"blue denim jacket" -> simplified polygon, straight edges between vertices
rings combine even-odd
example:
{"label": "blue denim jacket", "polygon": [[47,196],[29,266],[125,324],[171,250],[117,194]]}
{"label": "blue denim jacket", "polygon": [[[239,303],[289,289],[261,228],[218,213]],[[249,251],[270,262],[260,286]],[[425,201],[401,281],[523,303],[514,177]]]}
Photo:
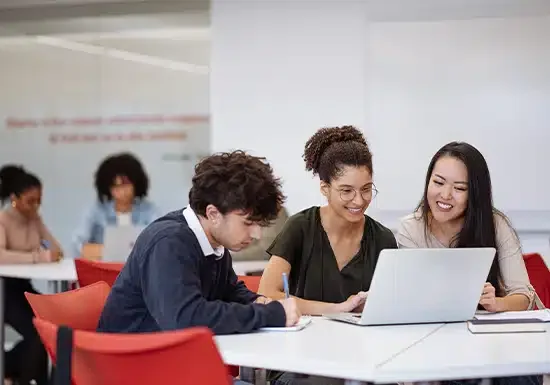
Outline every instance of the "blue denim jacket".
{"label": "blue denim jacket", "polygon": [[[103,244],[104,230],[106,226],[116,226],[117,222],[117,216],[114,207],[114,202],[109,201],[103,203],[97,202],[87,211],[78,227],[74,233],[72,239],[72,253],[75,258],[79,256],[83,245],[87,243],[94,243]],[[146,226],[152,222],[160,216],[160,212],[156,206],[148,200],[135,200],[131,214],[132,220],[132,224],[139,226]]]}

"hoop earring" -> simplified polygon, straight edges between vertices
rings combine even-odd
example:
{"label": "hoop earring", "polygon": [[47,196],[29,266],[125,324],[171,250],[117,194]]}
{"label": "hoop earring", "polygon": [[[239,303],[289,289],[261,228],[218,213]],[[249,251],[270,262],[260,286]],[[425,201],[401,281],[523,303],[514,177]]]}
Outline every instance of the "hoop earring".
{"label": "hoop earring", "polygon": [[11,204],[14,209],[16,206],[16,202],[14,201],[12,201]]}

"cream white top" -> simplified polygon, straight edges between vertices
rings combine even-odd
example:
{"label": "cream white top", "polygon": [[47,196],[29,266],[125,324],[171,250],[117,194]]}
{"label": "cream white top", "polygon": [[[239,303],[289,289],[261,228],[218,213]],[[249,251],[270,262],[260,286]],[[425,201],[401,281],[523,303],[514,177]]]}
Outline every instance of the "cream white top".
{"label": "cream white top", "polygon": [[[506,220],[502,215],[496,213],[494,216],[496,231],[496,248],[498,252],[498,260],[501,272],[503,289],[506,295],[517,294],[522,294],[528,297],[532,306],[535,292],[529,280],[523,257],[520,242],[515,233]],[[400,222],[396,238],[399,246],[405,248],[446,248],[447,246],[441,243],[430,231],[426,232],[425,222],[420,214],[417,212],[404,217]]]}

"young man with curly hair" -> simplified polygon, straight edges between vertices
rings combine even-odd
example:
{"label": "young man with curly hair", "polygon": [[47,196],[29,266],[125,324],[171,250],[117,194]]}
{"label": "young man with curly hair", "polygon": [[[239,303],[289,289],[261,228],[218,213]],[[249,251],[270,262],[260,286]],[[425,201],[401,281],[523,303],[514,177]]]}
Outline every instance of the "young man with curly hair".
{"label": "young man with curly hair", "polygon": [[204,159],[196,166],[189,197],[189,205],[185,209],[170,213],[154,222],[140,234],[126,264],[115,283],[105,305],[98,328],[102,332],[133,333],[180,329],[195,326],[207,326],[217,334],[245,333],[266,326],[293,326],[299,319],[300,315],[294,298],[273,301],[249,291],[235,275],[229,250],[236,251],[246,248],[252,241],[260,236],[261,228],[275,219],[284,200],[279,180],[273,176],[272,168],[263,159],[249,155],[241,151],[213,155]]}

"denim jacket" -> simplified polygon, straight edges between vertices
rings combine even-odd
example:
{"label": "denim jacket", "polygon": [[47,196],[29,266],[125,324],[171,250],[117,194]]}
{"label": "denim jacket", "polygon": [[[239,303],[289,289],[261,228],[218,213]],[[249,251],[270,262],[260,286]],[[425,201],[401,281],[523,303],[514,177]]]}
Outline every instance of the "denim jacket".
{"label": "denim jacket", "polygon": [[[75,258],[79,256],[83,245],[87,243],[94,243],[103,244],[104,230],[106,226],[117,226],[117,216],[114,207],[114,202],[108,201],[106,202],[97,202],[87,211],[78,227],[73,234],[72,241],[71,250]],[[131,216],[133,225],[142,226],[146,226],[159,217],[160,213],[155,205],[146,199],[134,201]]]}

